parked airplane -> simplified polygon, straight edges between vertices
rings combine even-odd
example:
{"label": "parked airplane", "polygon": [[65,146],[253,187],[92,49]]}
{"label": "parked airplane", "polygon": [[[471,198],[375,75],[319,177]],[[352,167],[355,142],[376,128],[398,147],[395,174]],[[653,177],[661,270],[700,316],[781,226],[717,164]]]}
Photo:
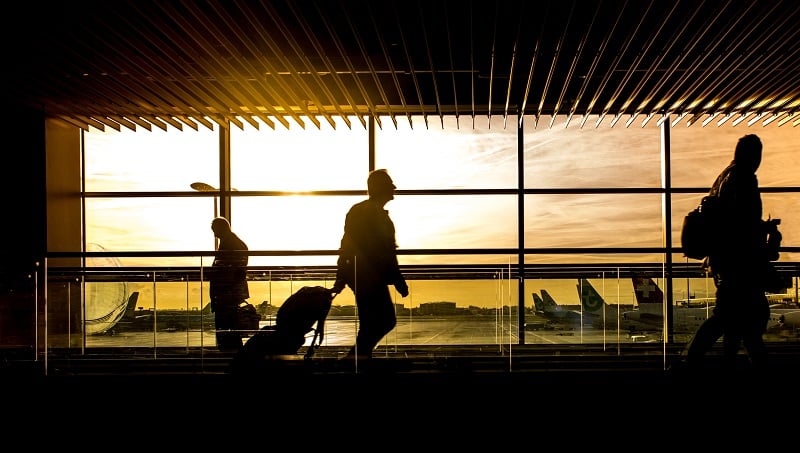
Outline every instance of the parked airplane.
{"label": "parked airplane", "polygon": [[[627,318],[634,319],[659,325],[663,325],[663,293],[653,280],[634,277],[632,280],[639,309],[624,314]],[[673,325],[675,333],[686,332],[694,332],[711,313],[715,302],[715,298],[693,298],[689,300],[679,300],[677,305],[673,307]],[[790,293],[778,294],[767,293],[767,300],[771,302],[782,301],[782,303],[771,303],[770,308],[770,318],[768,324],[768,331],[800,331],[800,308],[797,304],[784,302]]]}
{"label": "parked airplane", "polygon": [[572,329],[579,328],[583,322],[585,324],[588,319],[584,320],[581,312],[567,309],[559,305],[547,291],[543,289],[541,291],[541,297],[536,292],[532,293],[535,315],[545,318],[545,322],[533,322],[529,320],[526,324],[526,329],[531,330],[538,330],[543,329],[547,330],[562,329]]}
{"label": "parked airplane", "polygon": [[[112,311],[99,318],[88,320],[86,322],[88,332],[93,335],[108,334],[113,334],[116,327],[125,317],[130,315],[135,308],[138,300],[139,292],[135,291],[128,295],[124,311],[121,313],[117,310]],[[95,326],[102,325],[103,327],[99,328]]]}
{"label": "parked airplane", "polygon": [[626,318],[623,313],[616,306],[608,304],[599,293],[591,284],[588,279],[580,278],[576,286],[583,310],[584,316],[590,317],[592,326],[596,328],[609,329],[618,329],[631,332],[642,331],[651,331],[658,330],[652,323],[642,322],[638,319]]}
{"label": "parked airplane", "polygon": [[[635,320],[663,329],[664,325],[665,299],[663,292],[652,278],[633,277],[632,282],[636,299],[638,305],[637,309],[622,314],[626,319]],[[693,333],[709,316],[713,307],[709,304],[696,306],[687,305],[679,306],[674,306],[672,311],[673,333]]]}
{"label": "parked airplane", "polygon": [[144,309],[137,309],[138,292],[133,292],[123,316],[108,333],[114,334],[126,331],[171,331],[200,330],[211,330],[215,328],[214,316],[209,303],[201,310],[166,309],[162,310]]}
{"label": "parked airplane", "polygon": [[[676,300],[677,306],[683,306],[687,307],[696,306],[714,305],[716,301],[716,297],[704,297],[700,298],[694,297],[687,298]],[[766,293],[767,300],[771,305],[794,304],[795,294],[788,292],[783,293]]]}

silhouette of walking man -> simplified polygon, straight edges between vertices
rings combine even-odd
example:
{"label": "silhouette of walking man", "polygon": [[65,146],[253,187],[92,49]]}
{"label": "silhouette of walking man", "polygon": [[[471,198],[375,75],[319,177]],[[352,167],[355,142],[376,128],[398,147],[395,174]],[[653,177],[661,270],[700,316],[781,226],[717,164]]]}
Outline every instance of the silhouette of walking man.
{"label": "silhouette of walking man", "polygon": [[249,258],[247,254],[237,252],[248,250],[247,245],[233,232],[227,219],[223,217],[215,217],[210,225],[215,236],[219,239],[219,243],[212,266],[210,278],[210,290],[211,308],[215,315],[216,338],[217,348],[222,351],[238,351],[243,345],[241,333],[237,331],[237,310],[239,305],[249,298],[249,290],[246,278],[246,269]]}
{"label": "silhouette of walking man", "polygon": [[686,363],[691,369],[706,368],[705,356],[719,338],[723,337],[724,364],[727,370],[736,370],[738,351],[743,343],[753,368],[760,369],[766,365],[767,353],[763,338],[769,317],[770,310],[765,293],[770,259],[777,259],[775,250],[771,257],[767,245],[767,236],[775,229],[776,221],[762,221],[762,203],[756,173],[762,158],[762,143],[757,135],[750,134],[740,138],[736,146],[733,160],[717,177],[708,195],[718,196],[720,215],[719,246],[706,258],[705,265],[710,271],[716,287],[716,303],[712,314],[698,329],[686,350]]}
{"label": "silhouette of walking man", "polygon": [[396,316],[388,285],[393,285],[402,297],[407,297],[409,290],[404,277],[400,271],[396,252],[397,248],[394,225],[384,205],[393,198],[396,187],[385,169],[371,171],[367,179],[368,199],[351,206],[346,216],[337,265],[337,278],[331,292],[337,295],[347,285],[353,290],[358,311],[359,327],[355,344],[344,359],[371,359],[374,348],[382,338],[396,326]]}

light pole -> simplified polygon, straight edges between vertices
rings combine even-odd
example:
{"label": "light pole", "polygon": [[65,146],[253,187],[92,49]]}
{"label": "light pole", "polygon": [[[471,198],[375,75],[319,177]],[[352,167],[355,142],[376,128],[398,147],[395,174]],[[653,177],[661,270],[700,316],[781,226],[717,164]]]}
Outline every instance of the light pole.
{"label": "light pole", "polygon": [[[218,192],[218,190],[212,186],[206,183],[202,182],[195,182],[190,184],[190,187],[194,190],[201,192]],[[218,199],[216,195],[214,197],[214,218],[218,217]]]}
{"label": "light pole", "polygon": [[[194,182],[190,184],[191,189],[201,192],[218,192],[218,190],[212,186],[206,183],[202,182]],[[214,199],[214,218],[218,218],[218,198],[215,194]],[[218,242],[216,235],[214,237],[214,250],[216,250]]]}

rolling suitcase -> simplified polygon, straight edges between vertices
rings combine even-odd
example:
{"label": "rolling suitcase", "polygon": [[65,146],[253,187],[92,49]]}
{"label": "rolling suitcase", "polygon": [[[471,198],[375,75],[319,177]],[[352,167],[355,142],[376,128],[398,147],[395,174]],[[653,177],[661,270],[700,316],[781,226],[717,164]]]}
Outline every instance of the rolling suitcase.
{"label": "rolling suitcase", "polygon": [[232,364],[232,372],[237,373],[250,372],[262,370],[267,361],[275,356],[296,354],[305,342],[307,334],[313,330],[314,336],[304,356],[305,359],[310,359],[323,340],[324,334],[324,323],[330,309],[334,295],[331,290],[320,286],[306,286],[301,288],[289,297],[277,311],[275,325],[265,326],[248,339],[240,350],[235,354]]}

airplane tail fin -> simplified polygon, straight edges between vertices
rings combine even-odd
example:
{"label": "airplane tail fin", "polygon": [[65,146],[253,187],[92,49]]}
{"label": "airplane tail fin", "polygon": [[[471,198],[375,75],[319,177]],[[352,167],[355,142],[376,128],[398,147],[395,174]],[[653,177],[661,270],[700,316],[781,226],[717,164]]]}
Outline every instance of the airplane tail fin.
{"label": "airplane tail fin", "polygon": [[601,311],[606,304],[602,297],[589,282],[587,279],[581,278],[583,279],[578,279],[578,284],[576,285],[580,299],[582,307],[585,312],[594,313]]}
{"label": "airplane tail fin", "polygon": [[135,313],[138,300],[139,292],[135,291],[129,295],[125,311],[121,319],[127,320],[135,318]]}
{"label": "airplane tail fin", "polygon": [[544,289],[540,290],[542,296],[543,304],[543,310],[547,312],[559,311],[561,308],[551,295]]}
{"label": "airplane tail fin", "polygon": [[544,312],[544,303],[541,297],[535,292],[532,293],[534,308],[536,312]]}
{"label": "airplane tail fin", "polygon": [[632,282],[635,294],[636,301],[639,306],[650,304],[655,304],[662,305],[664,302],[664,295],[661,289],[660,289],[652,278],[632,277]]}

